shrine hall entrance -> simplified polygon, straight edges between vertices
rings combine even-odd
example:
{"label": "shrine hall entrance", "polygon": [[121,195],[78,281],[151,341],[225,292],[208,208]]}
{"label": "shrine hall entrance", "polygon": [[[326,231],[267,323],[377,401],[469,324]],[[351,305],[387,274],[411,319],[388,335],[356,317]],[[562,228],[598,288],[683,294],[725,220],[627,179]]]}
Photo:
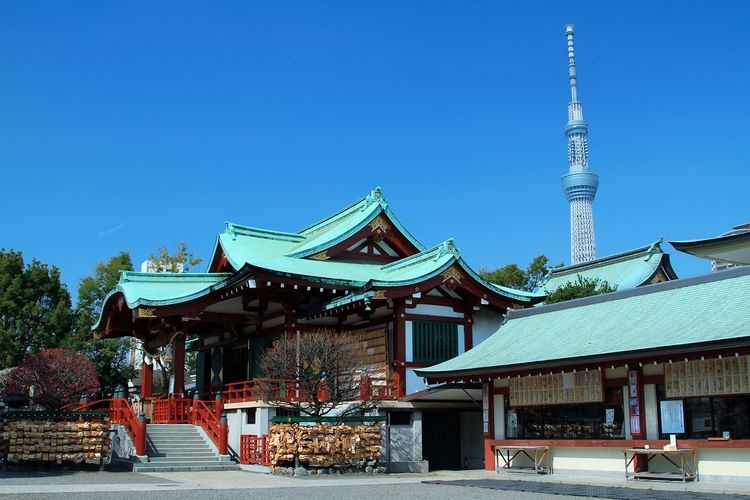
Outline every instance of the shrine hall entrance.
{"label": "shrine hall entrance", "polygon": [[442,470],[483,469],[483,449],[482,416],[481,411],[469,411],[454,409],[439,409],[435,410],[422,410],[422,434],[423,458],[429,462],[429,471]]}

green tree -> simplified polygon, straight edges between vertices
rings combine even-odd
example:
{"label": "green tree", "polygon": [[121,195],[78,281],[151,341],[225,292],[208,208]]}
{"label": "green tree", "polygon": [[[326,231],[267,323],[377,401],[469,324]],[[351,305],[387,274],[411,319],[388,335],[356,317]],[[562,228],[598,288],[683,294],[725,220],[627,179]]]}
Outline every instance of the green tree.
{"label": "green tree", "polygon": [[534,258],[526,269],[522,270],[517,264],[509,264],[503,267],[492,270],[483,269],[479,271],[480,276],[487,281],[503,286],[519,290],[529,291],[533,291],[537,289],[548,271],[548,265],[549,259],[543,254]]}
{"label": "green tree", "polygon": [[66,287],[61,283],[59,269],[34,260],[25,266],[22,253],[10,250],[1,249],[0,254],[0,347],[0,369],[16,366],[26,357],[42,350],[60,345],[61,341],[71,332],[72,320],[70,295]]}
{"label": "green tree", "polygon": [[149,263],[154,272],[188,272],[192,267],[197,265],[202,262],[201,258],[195,256],[193,252],[188,251],[186,242],[180,242],[174,254],[170,254],[168,248],[163,244],[158,250],[158,255],[152,253],[149,257]]}
{"label": "green tree", "polygon": [[549,304],[571,300],[591,296],[598,295],[615,291],[617,287],[611,285],[605,280],[601,280],[597,278],[585,278],[578,274],[575,282],[569,282],[548,294],[545,303]]}
{"label": "green tree", "polygon": [[[198,257],[191,251],[189,251],[185,242],[180,242],[177,247],[174,254],[170,254],[168,248],[164,245],[160,246],[158,250],[158,255],[151,253],[149,257],[149,270],[153,272],[171,272],[175,273],[188,272],[192,267],[201,263],[202,259]],[[172,357],[170,349],[166,346],[150,352],[153,358],[155,364],[160,370],[162,375],[161,380],[163,384],[161,388],[164,392],[167,392],[170,380],[173,373]],[[196,353],[192,352],[186,353],[186,366],[188,370],[194,372],[196,363]]]}
{"label": "green tree", "polygon": [[94,366],[100,381],[102,394],[106,396],[111,395],[118,386],[126,387],[128,380],[134,376],[134,369],[129,365],[127,357],[131,338],[102,339],[94,339],[91,329],[98,318],[106,296],[118,284],[120,271],[133,269],[131,258],[127,252],[122,252],[106,261],[97,263],[93,275],[82,277],[78,290],[78,301],[75,313],[76,318],[73,335],[63,342],[64,346],[86,355]]}

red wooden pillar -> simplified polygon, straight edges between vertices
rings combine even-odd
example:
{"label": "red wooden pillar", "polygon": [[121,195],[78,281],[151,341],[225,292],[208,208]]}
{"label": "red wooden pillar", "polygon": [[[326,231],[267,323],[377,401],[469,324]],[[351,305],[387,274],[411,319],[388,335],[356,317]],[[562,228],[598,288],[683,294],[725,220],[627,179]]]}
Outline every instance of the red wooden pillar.
{"label": "red wooden pillar", "polygon": [[405,365],[406,359],[406,330],[405,309],[403,301],[394,302],[394,371],[398,376],[399,386],[397,389],[397,393],[402,395],[406,393],[405,385],[406,381],[406,369]]}
{"label": "red wooden pillar", "polygon": [[173,363],[174,385],[174,394],[178,397],[182,397],[185,389],[185,335],[178,335],[173,342]]}
{"label": "red wooden pillar", "polygon": [[141,380],[141,398],[151,398],[153,395],[153,364],[147,363],[145,358],[142,365]]}
{"label": "red wooden pillar", "polygon": [[466,314],[467,318],[464,327],[464,350],[467,351],[473,348],[473,318],[471,314]]}
{"label": "red wooden pillar", "polygon": [[[637,440],[646,439],[646,426],[644,402],[644,392],[642,368],[628,369],[629,415],[630,427],[632,439]],[[634,471],[643,471],[648,470],[648,460],[646,455],[636,455],[634,462]]]}
{"label": "red wooden pillar", "polygon": [[[495,408],[494,407],[494,401],[493,382],[484,382],[482,386],[483,392],[482,396],[483,418],[484,461],[485,470],[492,471],[495,469],[495,454],[491,444],[495,440],[494,417]],[[484,427],[486,423],[486,428]]]}

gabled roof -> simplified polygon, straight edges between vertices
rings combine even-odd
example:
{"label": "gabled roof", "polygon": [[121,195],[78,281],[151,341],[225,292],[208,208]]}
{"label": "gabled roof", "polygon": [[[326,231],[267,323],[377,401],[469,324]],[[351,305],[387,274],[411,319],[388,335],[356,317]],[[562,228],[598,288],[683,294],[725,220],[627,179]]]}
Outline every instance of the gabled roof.
{"label": "gabled roof", "polygon": [[417,375],[435,380],[475,375],[503,374],[549,366],[563,366],[663,352],[679,348],[682,353],[704,349],[712,345],[750,346],[750,308],[747,301],[750,296],[750,268],[735,268],[719,273],[661,283],[655,285],[522,310],[510,310],[503,324],[491,337],[474,348],[448,361],[417,371]]}
{"label": "gabled roof", "polygon": [[678,278],[671,265],[668,254],[664,254],[660,246],[661,239],[652,244],[580,264],[551,269],[544,284],[539,288],[548,294],[568,283],[574,283],[579,276],[586,279],[597,279],[607,282],[618,290],[625,290],[651,283],[661,270],[663,281]]}
{"label": "gabled roof", "polygon": [[142,306],[165,306],[188,301],[201,297],[222,286],[229,280],[232,274],[228,273],[166,273],[121,271],[119,281],[116,287],[108,293],[104,300],[97,323],[92,327],[93,331],[99,329],[107,303],[116,296],[121,294],[130,310]]}
{"label": "gabled roof", "polygon": [[673,247],[678,250],[698,257],[741,265],[746,265],[750,264],[750,223],[746,223],[735,227],[730,231],[718,237],[694,240],[678,241],[669,242]]}
{"label": "gabled roof", "polygon": [[413,246],[415,253],[424,250],[424,246],[415,239],[398,220],[383,196],[381,188],[377,187],[372,192],[345,208],[322,220],[296,233],[292,233],[264,230],[227,222],[225,232],[219,235],[209,266],[213,264],[219,252],[223,252],[234,269],[238,270],[245,264],[252,264],[278,257],[286,257],[296,259],[313,258],[356,234],[381,215],[385,216],[402,237]]}

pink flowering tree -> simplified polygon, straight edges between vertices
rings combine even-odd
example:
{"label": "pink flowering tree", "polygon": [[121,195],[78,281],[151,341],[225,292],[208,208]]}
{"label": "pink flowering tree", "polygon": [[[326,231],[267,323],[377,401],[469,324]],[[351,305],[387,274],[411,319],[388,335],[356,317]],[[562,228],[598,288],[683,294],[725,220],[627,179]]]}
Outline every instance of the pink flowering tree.
{"label": "pink flowering tree", "polygon": [[79,401],[82,396],[89,398],[98,392],[100,388],[96,370],[89,360],[83,355],[67,349],[54,348],[42,351],[31,356],[22,361],[14,372],[5,389],[6,393],[25,394],[29,395],[33,393],[32,399],[36,402],[52,409],[58,408],[67,404]]}

